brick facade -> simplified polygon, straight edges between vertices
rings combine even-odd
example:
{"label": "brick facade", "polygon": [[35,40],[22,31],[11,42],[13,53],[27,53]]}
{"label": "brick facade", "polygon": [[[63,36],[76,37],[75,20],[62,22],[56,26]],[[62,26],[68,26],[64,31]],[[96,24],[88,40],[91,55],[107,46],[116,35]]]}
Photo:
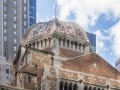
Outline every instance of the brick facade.
{"label": "brick facade", "polygon": [[59,48],[60,51],[59,56],[63,57],[70,58],[82,55],[85,53],[81,52],[80,52],[68,49],[64,48],[59,47],[61,48]]}
{"label": "brick facade", "polygon": [[[120,79],[120,72],[118,71],[108,63],[99,56],[96,54],[90,54],[88,55],[82,56],[74,59],[63,62],[63,66],[62,68],[73,70],[86,73],[93,74],[97,76],[102,76],[108,78],[116,79]],[[96,66],[93,65],[96,64]]]}

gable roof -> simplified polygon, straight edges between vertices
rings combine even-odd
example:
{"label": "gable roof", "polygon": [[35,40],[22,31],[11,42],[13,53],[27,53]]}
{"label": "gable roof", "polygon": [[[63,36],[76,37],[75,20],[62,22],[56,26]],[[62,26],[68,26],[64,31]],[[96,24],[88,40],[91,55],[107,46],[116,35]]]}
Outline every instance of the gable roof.
{"label": "gable roof", "polygon": [[93,74],[97,76],[102,76],[107,78],[118,79],[120,80],[120,72],[117,70],[102,58],[98,55],[96,53],[92,53],[90,54],[85,55],[78,57],[74,58],[63,62],[63,68],[77,71],[86,73]]}

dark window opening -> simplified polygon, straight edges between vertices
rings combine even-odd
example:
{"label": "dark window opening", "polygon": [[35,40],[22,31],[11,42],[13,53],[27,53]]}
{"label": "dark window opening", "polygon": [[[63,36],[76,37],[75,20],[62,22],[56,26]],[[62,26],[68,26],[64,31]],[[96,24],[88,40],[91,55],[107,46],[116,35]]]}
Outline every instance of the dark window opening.
{"label": "dark window opening", "polygon": [[88,90],[88,87],[86,86],[85,85],[84,90]]}
{"label": "dark window opening", "polygon": [[4,52],[4,56],[6,57],[6,52]]}
{"label": "dark window opening", "polygon": [[54,57],[51,57],[51,63],[52,61],[51,65],[54,66]]}
{"label": "dark window opening", "polygon": [[72,83],[70,83],[69,86],[69,90],[72,90]]}
{"label": "dark window opening", "polygon": [[67,40],[67,46],[69,49],[69,40]]}
{"label": "dark window opening", "polygon": [[83,51],[85,51],[85,44],[83,44]]}
{"label": "dark window opening", "polygon": [[96,87],[94,87],[93,90],[96,90]]}
{"label": "dark window opening", "polygon": [[61,81],[60,84],[60,90],[63,90],[63,85],[64,87],[63,82],[64,81]]}
{"label": "dark window opening", "polygon": [[64,90],[68,90],[68,82],[65,82],[64,89]]}
{"label": "dark window opening", "polygon": [[100,88],[97,89],[100,90]]}
{"label": "dark window opening", "polygon": [[4,88],[1,88],[1,90],[4,90]]}
{"label": "dark window opening", "polygon": [[77,90],[78,88],[77,84],[74,84],[74,88],[73,86],[74,89],[72,90]]}
{"label": "dark window opening", "polygon": [[38,71],[38,66],[36,64],[35,67],[36,71]]}
{"label": "dark window opening", "polygon": [[75,48],[77,51],[77,42],[75,42]]}
{"label": "dark window opening", "polygon": [[32,77],[28,76],[28,82],[31,82],[31,78]]}
{"label": "dark window opening", "polygon": [[92,90],[92,87],[89,87],[89,90]]}

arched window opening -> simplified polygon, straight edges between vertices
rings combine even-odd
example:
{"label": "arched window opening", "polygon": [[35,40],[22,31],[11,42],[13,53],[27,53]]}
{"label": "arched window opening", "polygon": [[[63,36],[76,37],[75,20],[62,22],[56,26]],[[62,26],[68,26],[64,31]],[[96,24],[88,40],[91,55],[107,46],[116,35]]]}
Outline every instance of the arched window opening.
{"label": "arched window opening", "polygon": [[65,82],[64,89],[64,90],[68,90],[68,82]]}
{"label": "arched window opening", "polygon": [[71,41],[71,47],[73,50],[73,41]]}
{"label": "arched window opening", "polygon": [[60,90],[64,90],[63,89],[64,84],[62,80],[60,83]]}
{"label": "arched window opening", "polygon": [[65,47],[65,39],[63,39],[63,47]]}
{"label": "arched window opening", "polygon": [[92,87],[90,85],[89,90],[92,90]]}
{"label": "arched window opening", "polygon": [[97,89],[100,90],[100,88]]}
{"label": "arched window opening", "polygon": [[93,90],[96,90],[96,87],[94,87]]}
{"label": "arched window opening", "polygon": [[33,47],[31,48],[35,48],[35,43],[32,43]]}
{"label": "arched window opening", "polygon": [[1,88],[1,90],[4,90],[4,88]]}
{"label": "arched window opening", "polygon": [[61,46],[61,38],[59,38],[59,46]]}
{"label": "arched window opening", "polygon": [[83,51],[85,51],[85,44],[83,44]]}
{"label": "arched window opening", "polygon": [[86,86],[85,85],[84,90],[88,90],[88,87]]}
{"label": "arched window opening", "polygon": [[51,43],[51,38],[49,38],[49,47]]}
{"label": "arched window opening", "polygon": [[74,84],[74,88],[73,86],[74,89],[72,90],[78,90],[78,88],[77,84]]}
{"label": "arched window opening", "polygon": [[69,49],[69,40],[67,40],[67,46]]}
{"label": "arched window opening", "polygon": [[75,48],[77,51],[77,42],[75,42]]}
{"label": "arched window opening", "polygon": [[70,83],[69,86],[69,90],[72,90],[72,83]]}
{"label": "arched window opening", "polygon": [[30,45],[29,43],[28,48],[31,48],[31,44]]}

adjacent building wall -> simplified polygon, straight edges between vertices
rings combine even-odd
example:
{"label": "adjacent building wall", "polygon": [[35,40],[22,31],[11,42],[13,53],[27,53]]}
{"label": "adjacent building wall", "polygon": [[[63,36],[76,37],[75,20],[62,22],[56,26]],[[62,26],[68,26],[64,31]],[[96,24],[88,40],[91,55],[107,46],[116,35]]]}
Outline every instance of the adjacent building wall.
{"label": "adjacent building wall", "polygon": [[[0,0],[0,56],[5,57],[6,57],[6,67],[7,67],[4,73],[6,73],[6,75],[4,76],[9,77],[6,79],[10,80],[9,75],[10,75],[9,70],[10,67],[9,62],[12,62],[9,60],[11,60],[9,56],[12,56],[14,59],[16,55],[16,52],[19,46],[22,39],[26,33],[29,26],[30,24],[30,26],[34,24],[35,22],[36,24],[36,0]],[[32,5],[33,4],[35,5]],[[31,19],[32,18],[34,19]]]}
{"label": "adjacent building wall", "polygon": [[5,57],[1,57],[0,55],[0,84],[1,84],[5,85],[6,83],[6,61]]}
{"label": "adjacent building wall", "polygon": [[120,70],[120,57],[115,63],[115,67],[119,72]]}
{"label": "adjacent building wall", "polygon": [[87,32],[86,33],[87,35],[91,45],[94,51],[96,52],[96,34],[91,33]]}

